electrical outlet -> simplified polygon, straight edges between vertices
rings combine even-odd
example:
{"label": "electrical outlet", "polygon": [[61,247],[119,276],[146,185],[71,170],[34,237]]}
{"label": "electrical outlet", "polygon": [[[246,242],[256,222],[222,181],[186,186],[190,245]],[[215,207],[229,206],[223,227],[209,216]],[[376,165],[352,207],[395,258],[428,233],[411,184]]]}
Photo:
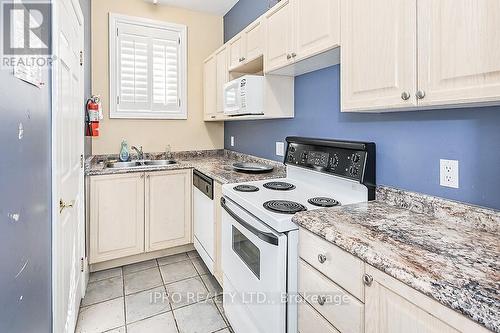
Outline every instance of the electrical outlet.
{"label": "electrical outlet", "polygon": [[459,161],[455,160],[450,160],[440,159],[440,185],[446,187],[455,188],[459,188]]}
{"label": "electrical outlet", "polygon": [[235,139],[234,136],[231,136],[230,139],[230,143],[231,147],[234,147],[235,143]]}
{"label": "electrical outlet", "polygon": [[284,156],[284,143],[282,142],[276,142],[276,155],[279,156]]}

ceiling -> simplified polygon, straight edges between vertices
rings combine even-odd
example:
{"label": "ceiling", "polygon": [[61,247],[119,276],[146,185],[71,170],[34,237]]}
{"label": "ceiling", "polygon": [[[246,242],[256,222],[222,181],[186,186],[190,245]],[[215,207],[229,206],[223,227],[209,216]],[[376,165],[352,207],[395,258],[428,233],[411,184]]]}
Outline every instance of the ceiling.
{"label": "ceiling", "polygon": [[[183,8],[210,13],[212,14],[223,15],[227,13],[234,5],[238,0],[158,0],[159,5],[166,5]],[[153,0],[146,0],[150,2],[153,2]]]}

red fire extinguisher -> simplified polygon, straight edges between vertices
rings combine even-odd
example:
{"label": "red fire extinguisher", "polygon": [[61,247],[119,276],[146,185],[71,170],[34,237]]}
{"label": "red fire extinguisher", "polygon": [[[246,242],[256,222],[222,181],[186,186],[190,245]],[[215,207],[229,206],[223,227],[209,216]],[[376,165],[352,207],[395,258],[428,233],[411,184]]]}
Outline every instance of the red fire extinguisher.
{"label": "red fire extinguisher", "polygon": [[86,136],[97,137],[99,136],[99,131],[100,119],[102,119],[102,111],[100,99],[98,96],[93,96],[87,100],[86,107],[86,121],[87,125]]}

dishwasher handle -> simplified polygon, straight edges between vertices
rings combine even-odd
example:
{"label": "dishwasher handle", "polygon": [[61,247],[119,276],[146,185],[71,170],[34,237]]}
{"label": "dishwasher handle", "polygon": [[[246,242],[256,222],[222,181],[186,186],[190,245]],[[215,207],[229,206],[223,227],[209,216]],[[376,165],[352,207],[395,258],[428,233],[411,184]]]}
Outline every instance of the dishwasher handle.
{"label": "dishwasher handle", "polygon": [[246,229],[251,232],[255,235],[260,239],[269,244],[273,245],[278,246],[279,240],[277,236],[271,233],[261,231],[256,228],[245,221],[229,208],[226,204],[226,199],[223,197],[220,202],[222,207],[227,213]]}
{"label": "dishwasher handle", "polygon": [[197,188],[205,195],[210,199],[213,200],[214,195],[213,192],[213,179],[201,173],[194,169],[193,174],[193,186]]}

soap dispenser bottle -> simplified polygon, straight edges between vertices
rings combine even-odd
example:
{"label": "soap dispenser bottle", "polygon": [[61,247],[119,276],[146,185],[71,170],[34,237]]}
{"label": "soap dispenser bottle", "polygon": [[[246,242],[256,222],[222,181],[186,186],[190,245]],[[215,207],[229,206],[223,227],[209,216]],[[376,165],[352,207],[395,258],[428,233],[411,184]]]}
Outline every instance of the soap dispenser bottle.
{"label": "soap dispenser bottle", "polygon": [[120,153],[119,155],[120,161],[125,162],[129,160],[130,156],[127,140],[123,139],[121,145]]}

